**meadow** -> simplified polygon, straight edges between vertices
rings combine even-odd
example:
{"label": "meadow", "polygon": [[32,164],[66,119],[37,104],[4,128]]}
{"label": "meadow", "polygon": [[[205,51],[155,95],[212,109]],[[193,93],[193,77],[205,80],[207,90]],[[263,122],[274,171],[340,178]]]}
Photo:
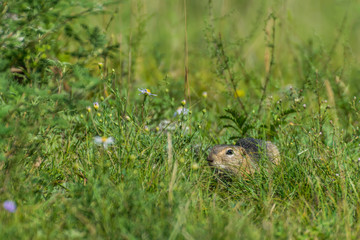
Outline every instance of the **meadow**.
{"label": "meadow", "polygon": [[[360,239],[360,156],[359,151],[360,77],[360,2],[353,0],[320,0],[316,1],[272,0],[251,1],[221,0],[194,1],[136,0],[102,1],[82,0],[0,1],[0,239]],[[209,167],[206,159],[210,148],[217,144],[232,144],[244,136],[271,141],[278,146],[283,161],[269,171],[265,163],[250,177],[230,176],[224,178]]]}

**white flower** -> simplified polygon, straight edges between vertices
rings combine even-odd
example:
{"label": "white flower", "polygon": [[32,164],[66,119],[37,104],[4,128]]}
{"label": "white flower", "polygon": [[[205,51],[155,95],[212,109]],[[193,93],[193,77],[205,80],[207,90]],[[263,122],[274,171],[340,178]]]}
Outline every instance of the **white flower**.
{"label": "white flower", "polygon": [[159,124],[159,131],[161,131],[166,130],[171,131],[175,130],[175,124],[172,123],[168,120],[162,120]]}
{"label": "white flower", "polygon": [[114,141],[113,137],[103,137],[98,136],[94,137],[94,143],[98,145],[104,145],[102,146],[106,149],[108,146],[109,145],[113,144],[114,142]]}
{"label": "white flower", "polygon": [[189,109],[183,107],[179,107],[174,114],[174,117],[178,115],[185,114],[183,115],[187,115],[189,113]]}
{"label": "white flower", "polygon": [[139,95],[141,94],[149,96],[158,96],[156,94],[152,94],[150,90],[148,89],[142,89],[138,88],[138,89],[141,93]]}
{"label": "white flower", "polygon": [[207,98],[208,94],[206,91],[202,93],[202,96],[205,98]]}

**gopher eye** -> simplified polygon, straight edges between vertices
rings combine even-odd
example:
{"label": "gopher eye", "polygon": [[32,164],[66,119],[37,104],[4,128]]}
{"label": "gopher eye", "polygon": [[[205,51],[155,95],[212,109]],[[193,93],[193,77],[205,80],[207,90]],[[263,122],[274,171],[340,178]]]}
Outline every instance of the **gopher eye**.
{"label": "gopher eye", "polygon": [[233,155],[234,153],[235,152],[231,149],[229,149],[228,151],[227,149],[226,155]]}

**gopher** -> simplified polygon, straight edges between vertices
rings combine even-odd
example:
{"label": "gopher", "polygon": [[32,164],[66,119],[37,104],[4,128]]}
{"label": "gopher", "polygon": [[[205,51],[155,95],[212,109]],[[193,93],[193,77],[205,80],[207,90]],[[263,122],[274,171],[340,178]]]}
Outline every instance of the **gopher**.
{"label": "gopher", "polygon": [[235,145],[215,145],[211,150],[207,160],[210,166],[216,168],[222,172],[225,172],[234,175],[240,175],[244,177],[253,174],[263,154],[267,157],[268,160],[274,164],[278,164],[280,161],[280,156],[278,148],[270,141],[265,141],[257,139],[249,138],[239,139]]}

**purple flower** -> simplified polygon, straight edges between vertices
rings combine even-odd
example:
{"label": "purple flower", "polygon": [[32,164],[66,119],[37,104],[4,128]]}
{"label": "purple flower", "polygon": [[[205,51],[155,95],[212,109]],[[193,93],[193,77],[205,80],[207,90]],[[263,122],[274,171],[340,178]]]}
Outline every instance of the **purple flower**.
{"label": "purple flower", "polygon": [[14,201],[8,200],[4,202],[3,205],[4,209],[7,210],[7,211],[12,213],[16,211],[16,205]]}

